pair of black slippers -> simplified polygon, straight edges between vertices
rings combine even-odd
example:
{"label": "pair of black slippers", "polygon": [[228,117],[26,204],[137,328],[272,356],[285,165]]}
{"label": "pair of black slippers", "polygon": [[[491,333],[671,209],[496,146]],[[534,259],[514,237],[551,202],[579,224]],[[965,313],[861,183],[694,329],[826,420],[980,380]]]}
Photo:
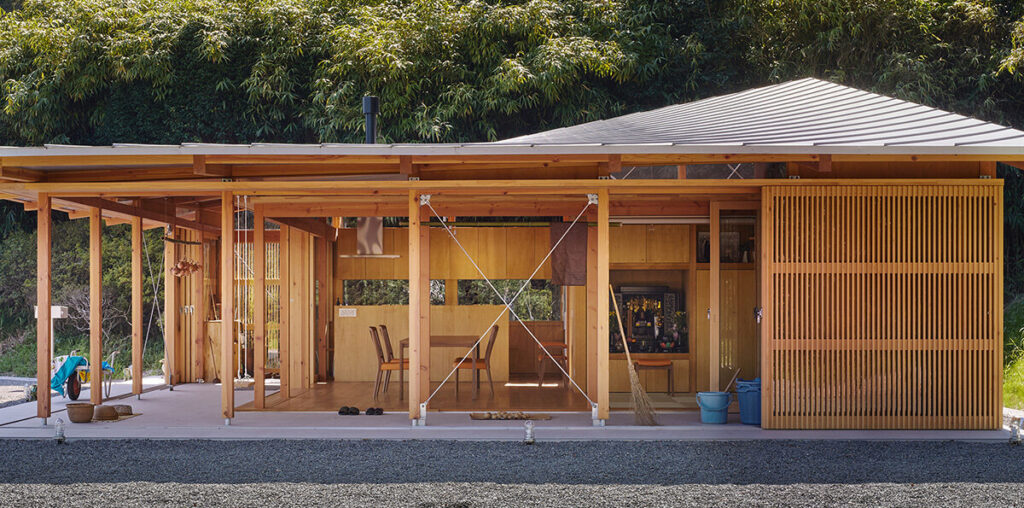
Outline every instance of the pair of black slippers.
{"label": "pair of black slippers", "polygon": [[[360,412],[359,408],[355,407],[344,406],[339,409],[338,414],[341,415],[359,415]],[[383,415],[383,408],[371,408],[366,408],[365,415]]]}

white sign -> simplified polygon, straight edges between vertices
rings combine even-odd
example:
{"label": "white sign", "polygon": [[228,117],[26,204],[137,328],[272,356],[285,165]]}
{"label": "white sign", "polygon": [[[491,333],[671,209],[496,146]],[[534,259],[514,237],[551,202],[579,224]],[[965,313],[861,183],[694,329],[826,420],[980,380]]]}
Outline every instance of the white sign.
{"label": "white sign", "polygon": [[357,309],[353,308],[342,308],[338,307],[338,318],[353,317],[357,317]]}
{"label": "white sign", "polygon": [[[51,306],[51,319],[60,319],[69,317],[68,307],[64,306]],[[35,317],[38,318],[38,306],[34,306]]]}

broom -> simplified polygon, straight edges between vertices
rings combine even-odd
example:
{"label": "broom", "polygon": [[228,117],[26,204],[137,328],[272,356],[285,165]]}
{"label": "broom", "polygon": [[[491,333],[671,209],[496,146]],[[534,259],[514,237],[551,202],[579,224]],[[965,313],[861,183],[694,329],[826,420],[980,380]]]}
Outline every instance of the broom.
{"label": "broom", "polygon": [[633,364],[625,337],[625,331],[623,326],[612,286],[609,284],[609,290],[611,294],[611,300],[614,308],[626,357],[630,383],[633,407],[635,415],[635,420],[638,425],[652,426],[657,424],[655,411],[653,405],[641,384]]}

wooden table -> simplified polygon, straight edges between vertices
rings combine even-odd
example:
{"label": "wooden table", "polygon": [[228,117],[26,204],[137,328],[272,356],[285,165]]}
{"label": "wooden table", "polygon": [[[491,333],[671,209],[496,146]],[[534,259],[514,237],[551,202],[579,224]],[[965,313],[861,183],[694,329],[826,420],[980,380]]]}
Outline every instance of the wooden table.
{"label": "wooden table", "polygon": [[[447,348],[458,348],[464,350],[476,344],[472,358],[467,358],[466,362],[480,362],[480,346],[478,342],[480,337],[472,335],[430,335],[430,347]],[[405,360],[405,351],[409,346],[409,339],[405,338],[399,341],[399,356],[400,366]],[[475,400],[478,395],[480,379],[479,370],[474,368],[473,371],[473,399]],[[400,384],[400,400],[404,395],[404,368],[399,370]],[[429,372],[425,374],[429,377]]]}

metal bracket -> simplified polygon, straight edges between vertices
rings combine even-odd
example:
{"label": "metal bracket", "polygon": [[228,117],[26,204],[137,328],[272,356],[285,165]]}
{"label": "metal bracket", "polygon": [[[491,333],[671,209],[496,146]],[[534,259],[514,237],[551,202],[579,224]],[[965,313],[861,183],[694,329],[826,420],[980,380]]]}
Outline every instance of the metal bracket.
{"label": "metal bracket", "polygon": [[413,420],[413,426],[426,426],[427,408],[427,403],[420,403],[419,418]]}
{"label": "metal bracket", "polygon": [[991,179],[991,176],[989,175],[980,175],[979,178],[982,179]]}
{"label": "metal bracket", "polygon": [[592,416],[593,426],[598,427],[605,427],[605,420],[598,418],[598,407],[597,403],[591,403],[591,410]]}
{"label": "metal bracket", "polygon": [[800,179],[800,176],[798,175],[791,175],[787,178],[792,179]]}
{"label": "metal bracket", "polygon": [[588,193],[587,196],[588,200],[588,204],[593,205],[598,205],[599,201],[598,194],[592,193]]}
{"label": "metal bracket", "polygon": [[609,174],[609,176],[599,176],[598,179],[601,180],[608,180],[612,179]]}
{"label": "metal bracket", "polygon": [[430,204],[431,195],[429,194],[422,194],[419,196],[420,206],[425,206]]}
{"label": "metal bracket", "polygon": [[409,178],[408,176],[408,181],[420,181],[420,177],[414,176],[410,176]]}
{"label": "metal bracket", "polygon": [[224,424],[227,428],[228,425],[229,427],[231,423],[231,419],[229,418],[225,418],[224,420]]}
{"label": "metal bracket", "polygon": [[222,182],[224,183],[233,182],[233,179],[231,178],[222,178],[221,181]]}

